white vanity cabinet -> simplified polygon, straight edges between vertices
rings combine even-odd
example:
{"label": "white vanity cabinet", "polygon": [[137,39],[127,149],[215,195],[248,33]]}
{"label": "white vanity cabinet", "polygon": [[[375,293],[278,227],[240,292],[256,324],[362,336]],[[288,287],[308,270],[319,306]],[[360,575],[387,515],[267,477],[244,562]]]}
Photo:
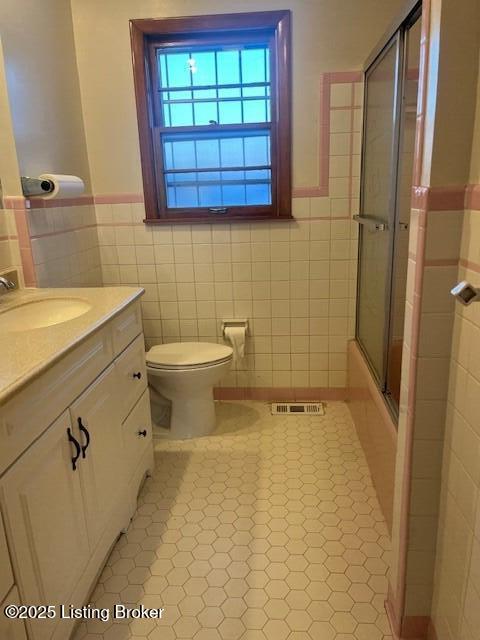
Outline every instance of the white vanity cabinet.
{"label": "white vanity cabinet", "polygon": [[112,365],[91,385],[70,408],[71,421],[75,427],[74,434],[80,446],[77,463],[82,489],[89,541],[92,549],[96,547],[111,517],[111,511],[115,509],[125,490],[119,461],[123,452],[121,428],[121,416],[118,411],[117,384],[116,368]]}
{"label": "white vanity cabinet", "polygon": [[[12,620],[0,615],[0,638],[3,640],[28,640],[27,638],[25,626],[23,620],[14,619]],[[18,591],[14,586],[8,594],[4,601],[0,605],[0,609],[2,612],[5,606],[13,604],[19,605],[20,601]]]}
{"label": "white vanity cabinet", "polygon": [[[69,602],[88,562],[90,555],[79,470],[72,467],[72,459],[74,452],[68,438],[68,432],[72,433],[72,424],[67,410],[20,459],[5,476],[2,482],[4,507],[11,530],[11,547],[16,565],[17,580],[21,583],[22,599],[25,604],[59,604]],[[32,637],[43,640],[51,637],[57,620],[31,620]]]}
{"label": "white vanity cabinet", "polygon": [[[13,577],[5,579],[6,588],[13,580],[24,605],[71,605],[80,607],[85,603],[106,558],[117,537],[128,524],[135,509],[138,489],[147,472],[153,470],[152,430],[144,361],[144,348],[139,303],[135,302],[100,329],[103,347],[97,351],[102,357],[103,369],[80,390],[74,383],[68,394],[68,375],[58,398],[50,397],[49,416],[53,412],[58,416],[51,425],[38,423],[30,443],[25,440],[26,431],[19,422],[18,436],[7,430],[7,434],[23,451],[0,478],[0,496],[8,545],[13,567]],[[53,620],[30,620],[26,622],[29,640],[68,640],[75,622],[57,617]],[[17,635],[8,635],[1,625],[9,625],[9,634],[23,626],[9,624],[1,612],[0,637],[16,640]],[[98,331],[79,346],[79,354],[88,352],[88,341],[98,345]],[[15,406],[25,407],[29,391],[28,385],[21,393],[25,398],[15,398]],[[15,425],[16,412],[7,405],[9,424]],[[61,361],[53,365],[60,377],[64,374]],[[40,378],[35,381],[35,399],[38,399]],[[0,555],[7,552],[0,536]],[[107,364],[103,355],[111,350],[112,356]],[[74,351],[67,355],[67,363],[74,361]],[[0,429],[0,448],[3,443]]]}

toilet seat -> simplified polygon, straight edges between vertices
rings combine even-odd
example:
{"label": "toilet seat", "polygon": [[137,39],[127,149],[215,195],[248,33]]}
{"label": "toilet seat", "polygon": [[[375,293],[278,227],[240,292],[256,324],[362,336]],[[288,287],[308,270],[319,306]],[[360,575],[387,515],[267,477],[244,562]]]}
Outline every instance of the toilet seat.
{"label": "toilet seat", "polygon": [[170,343],[154,346],[147,352],[146,357],[147,366],[156,369],[169,370],[205,368],[214,365],[221,364],[228,361],[232,358],[233,350],[229,346],[212,343],[196,342],[184,342],[182,343]]}

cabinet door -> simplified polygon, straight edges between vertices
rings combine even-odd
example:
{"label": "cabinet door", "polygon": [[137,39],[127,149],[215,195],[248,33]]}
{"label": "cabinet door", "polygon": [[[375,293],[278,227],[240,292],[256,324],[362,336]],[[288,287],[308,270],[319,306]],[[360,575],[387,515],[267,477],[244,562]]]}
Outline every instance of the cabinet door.
{"label": "cabinet door", "polygon": [[25,627],[23,620],[16,619],[12,620],[8,619],[4,614],[4,608],[8,605],[14,604],[19,605],[20,603],[17,589],[13,588],[9,593],[2,604],[0,606],[0,637],[3,640],[27,640],[27,637]]}
{"label": "cabinet door", "polygon": [[0,575],[0,600],[2,600],[8,593],[13,586],[14,582],[13,574],[11,565],[9,552],[4,529],[2,516],[0,512],[0,568],[1,566]]}
{"label": "cabinet door", "polygon": [[89,539],[92,550],[96,548],[109,520],[112,509],[118,506],[119,495],[124,486],[124,475],[120,464],[123,453],[122,434],[118,408],[117,377],[114,367],[112,365],[88,388],[70,408],[72,422],[75,426],[76,437],[81,441],[83,454],[79,462],[81,480]]}
{"label": "cabinet door", "polygon": [[[5,522],[18,585],[24,604],[66,604],[88,562],[90,556],[78,468],[74,471],[71,459],[77,451],[69,440],[67,430],[71,430],[70,415],[65,411],[16,463],[5,475],[1,482]],[[55,624],[54,620],[33,620],[29,623],[32,639],[43,640],[50,638]]]}

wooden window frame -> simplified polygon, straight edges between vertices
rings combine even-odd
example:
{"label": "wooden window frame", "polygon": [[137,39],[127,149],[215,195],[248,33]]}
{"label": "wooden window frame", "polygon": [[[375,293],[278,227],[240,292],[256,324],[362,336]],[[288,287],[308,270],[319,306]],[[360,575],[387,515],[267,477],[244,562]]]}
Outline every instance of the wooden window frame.
{"label": "wooden window frame", "polygon": [[[153,19],[136,19],[130,21],[130,29],[141,160],[146,216],[145,223],[203,223],[276,219],[291,219],[292,196],[291,151],[291,12],[287,10]],[[254,37],[261,34],[270,36],[271,106],[271,122],[261,126],[270,129],[271,143],[272,205],[258,205],[228,206],[226,213],[214,213],[207,207],[200,207],[168,209],[166,204],[160,133],[166,130],[155,125],[155,112],[151,53],[155,46],[181,46],[187,44],[236,41],[241,37],[248,38],[249,33]],[[209,131],[234,129],[235,125],[212,125],[204,129]],[[193,130],[201,131],[202,127],[168,127],[171,132]]]}

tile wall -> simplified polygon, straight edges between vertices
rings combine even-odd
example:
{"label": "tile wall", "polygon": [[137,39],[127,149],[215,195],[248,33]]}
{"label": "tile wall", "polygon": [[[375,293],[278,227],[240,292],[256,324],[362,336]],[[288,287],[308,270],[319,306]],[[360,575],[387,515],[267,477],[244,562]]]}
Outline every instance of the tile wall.
{"label": "tile wall", "polygon": [[6,271],[12,267],[19,269],[21,261],[18,243],[17,233],[13,211],[5,209],[0,209],[0,272]]}
{"label": "tile wall", "polygon": [[[442,485],[433,606],[433,620],[438,640],[472,640],[477,637],[480,626],[480,395],[480,304],[473,304],[469,307],[456,306],[443,463],[441,470]],[[465,279],[479,286],[480,278],[480,208],[465,211],[462,239],[461,258],[457,280]]]}
{"label": "tile wall", "polygon": [[25,211],[37,286],[41,287],[98,286],[102,284],[100,257],[94,204],[76,204],[72,206],[49,206],[46,200],[41,208],[33,206]]}
{"label": "tile wall", "polygon": [[165,342],[197,340],[221,341],[221,322],[224,317],[247,317],[250,323],[245,360],[238,364],[222,383],[229,388],[345,388],[347,342],[354,332],[357,232],[350,216],[357,210],[362,96],[362,85],[348,74],[328,75],[328,118],[321,130],[320,153],[328,152],[327,184],[304,191],[293,200],[293,213],[295,220],[246,224],[147,226],[143,225],[144,211],[142,202],[96,205],[103,284],[138,284],[146,289],[143,305],[145,333],[149,345]]}

